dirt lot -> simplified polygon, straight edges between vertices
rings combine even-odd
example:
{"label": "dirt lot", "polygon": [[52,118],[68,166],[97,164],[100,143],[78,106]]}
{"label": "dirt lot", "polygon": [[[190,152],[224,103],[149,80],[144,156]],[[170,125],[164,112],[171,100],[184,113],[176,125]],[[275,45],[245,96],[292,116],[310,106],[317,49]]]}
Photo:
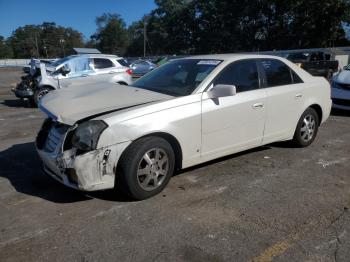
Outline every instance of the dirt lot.
{"label": "dirt lot", "polygon": [[99,192],[88,195],[68,189],[41,173],[41,164],[34,149],[33,141],[44,116],[38,109],[27,108],[10,93],[10,84],[19,80],[20,70],[0,69],[0,261],[250,261],[350,261],[350,168],[350,113],[335,112],[325,125],[321,127],[318,137],[313,145],[304,149],[290,148],[284,144],[271,145],[221,159],[183,172],[174,177],[163,194],[142,202],[133,202],[111,191]]}

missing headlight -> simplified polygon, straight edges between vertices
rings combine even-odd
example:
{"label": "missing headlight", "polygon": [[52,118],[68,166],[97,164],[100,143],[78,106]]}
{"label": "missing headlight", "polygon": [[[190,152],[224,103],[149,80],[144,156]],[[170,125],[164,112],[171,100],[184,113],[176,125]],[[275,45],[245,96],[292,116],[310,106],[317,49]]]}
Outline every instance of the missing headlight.
{"label": "missing headlight", "polygon": [[75,130],[73,136],[72,134],[71,141],[72,145],[80,151],[85,152],[95,150],[97,146],[101,133],[108,127],[106,123],[100,120],[92,120],[81,123],[78,126]]}

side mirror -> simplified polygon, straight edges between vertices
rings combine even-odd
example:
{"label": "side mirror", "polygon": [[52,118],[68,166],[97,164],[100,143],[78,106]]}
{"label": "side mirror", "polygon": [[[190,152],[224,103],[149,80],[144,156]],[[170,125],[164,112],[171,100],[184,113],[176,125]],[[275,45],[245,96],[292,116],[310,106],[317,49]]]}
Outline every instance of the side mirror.
{"label": "side mirror", "polygon": [[216,85],[211,89],[207,92],[209,98],[213,99],[223,97],[233,96],[236,95],[236,86],[232,85],[229,85],[220,84]]}
{"label": "side mirror", "polygon": [[64,76],[65,76],[70,73],[71,70],[70,69],[67,65],[63,65],[60,70],[60,73]]}

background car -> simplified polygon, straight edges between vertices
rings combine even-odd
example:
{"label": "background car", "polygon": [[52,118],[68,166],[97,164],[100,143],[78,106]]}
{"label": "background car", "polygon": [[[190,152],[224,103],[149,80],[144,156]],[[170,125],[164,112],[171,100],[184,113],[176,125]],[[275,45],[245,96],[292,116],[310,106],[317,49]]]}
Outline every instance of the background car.
{"label": "background car", "polygon": [[130,64],[130,68],[132,69],[132,74],[133,78],[139,78],[151,71],[157,67],[157,65],[147,60],[137,60]]}
{"label": "background car", "polygon": [[149,73],[137,81],[131,87],[106,85],[102,86],[92,85],[76,88],[72,90],[60,90],[44,97],[39,107],[50,117],[43,125],[36,142],[38,152],[44,163],[44,171],[68,187],[89,191],[119,187],[136,199],[145,199],[161,192],[165,187],[176,169],[182,169],[245,150],[274,142],[292,140],[297,147],[309,146],[315,139],[319,125],[329,117],[331,107],[330,88],[328,81],[321,77],[314,77],[287,60],[272,56],[238,54],[236,55],[217,55],[199,56],[171,61]]}
{"label": "background car", "polygon": [[38,85],[34,91],[33,98],[34,102],[38,105],[39,100],[46,94],[52,90],[74,86],[77,86],[89,84],[96,84],[106,82],[111,82],[126,85],[132,84],[132,71],[127,66],[127,61],[123,58],[114,55],[94,54],[86,54],[82,55],[75,55],[66,57],[58,60],[45,66],[41,63],[40,65],[41,69],[41,75],[38,79]]}
{"label": "background car", "polygon": [[303,51],[301,52],[293,52],[287,55],[287,59],[295,63],[302,68],[307,71],[311,74],[315,76],[322,76],[330,80],[334,73],[338,71],[339,62],[335,60],[332,60],[332,54],[320,51],[314,52],[309,52]]}
{"label": "background car", "polygon": [[343,68],[343,70],[333,77],[332,82],[332,96],[331,94],[333,105],[332,103],[333,108],[346,110],[350,110],[350,65],[349,65]]}

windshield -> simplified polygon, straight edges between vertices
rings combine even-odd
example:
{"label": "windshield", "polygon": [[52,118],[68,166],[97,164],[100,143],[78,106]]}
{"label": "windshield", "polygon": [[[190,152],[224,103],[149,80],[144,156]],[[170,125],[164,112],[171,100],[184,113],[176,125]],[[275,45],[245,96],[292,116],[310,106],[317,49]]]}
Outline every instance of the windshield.
{"label": "windshield", "polygon": [[52,65],[50,66],[56,67],[64,63],[70,59],[72,58],[68,56],[69,57],[62,58],[55,61],[49,64]]}
{"label": "windshield", "polygon": [[132,86],[174,96],[185,96],[191,94],[206,77],[223,61],[219,60],[199,59],[181,59],[179,60],[175,60],[164,65],[159,68],[152,71],[141,78],[134,83]]}

